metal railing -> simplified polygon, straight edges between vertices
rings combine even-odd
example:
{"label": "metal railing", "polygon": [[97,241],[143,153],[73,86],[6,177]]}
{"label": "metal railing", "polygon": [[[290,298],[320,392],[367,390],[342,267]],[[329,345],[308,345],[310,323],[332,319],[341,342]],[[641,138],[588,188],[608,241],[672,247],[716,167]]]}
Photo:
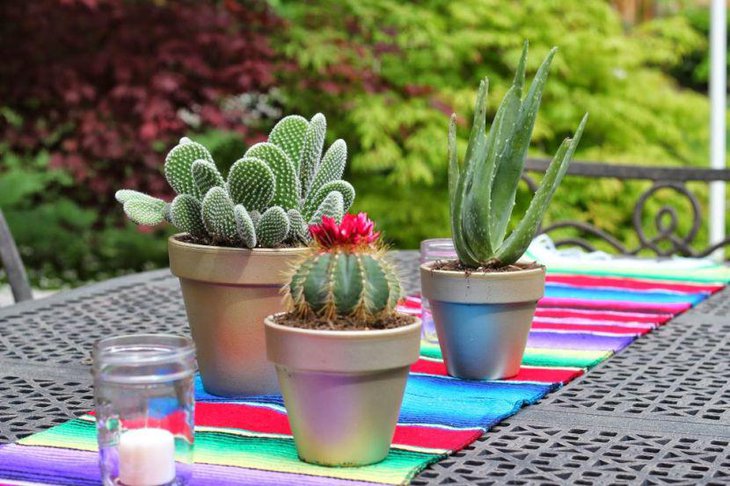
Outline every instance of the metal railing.
{"label": "metal railing", "polygon": [[[697,250],[697,237],[703,222],[702,208],[698,197],[687,186],[687,182],[697,182],[730,181],[730,169],[689,168],[683,167],[657,167],[630,165],[621,165],[598,162],[573,162],[568,171],[567,175],[589,178],[613,178],[623,180],[644,180],[652,182],[651,186],[640,194],[632,214],[632,229],[638,237],[638,245],[630,247],[602,229],[593,224],[581,221],[564,220],[555,222],[540,229],[540,233],[552,234],[559,230],[570,228],[575,230],[579,236],[560,238],[553,238],[557,246],[578,246],[590,251],[596,250],[595,242],[602,241],[618,253],[626,255],[635,255],[649,251],[661,257],[676,255],[692,257],[704,257],[715,253],[718,249],[730,246],[730,237],[726,237],[721,241]],[[647,202],[659,191],[665,189],[676,192],[678,196],[688,202],[691,208],[690,214],[682,214],[681,218],[690,218],[690,227],[686,234],[679,234],[679,216],[676,205],[663,204],[655,214],[653,220],[655,234],[648,234],[642,218]],[[528,172],[544,172],[551,161],[540,159],[527,159],[523,180],[534,193],[538,185]]]}

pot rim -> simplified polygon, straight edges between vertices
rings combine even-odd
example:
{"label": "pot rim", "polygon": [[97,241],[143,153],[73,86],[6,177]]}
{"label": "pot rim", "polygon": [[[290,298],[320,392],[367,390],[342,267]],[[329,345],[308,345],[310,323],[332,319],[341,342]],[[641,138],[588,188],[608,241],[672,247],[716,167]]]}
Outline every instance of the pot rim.
{"label": "pot rim", "polygon": [[171,235],[168,239],[169,244],[200,252],[209,253],[242,253],[265,254],[299,253],[310,247],[302,246],[290,248],[256,248],[252,249],[246,248],[227,247],[214,245],[204,245],[195,243],[185,242],[178,239],[180,237],[189,234],[181,232]]}
{"label": "pot rim", "polygon": [[396,328],[387,329],[365,330],[324,330],[299,328],[278,324],[273,319],[274,316],[285,314],[285,312],[282,312],[270,315],[265,318],[265,325],[275,330],[303,336],[311,336],[326,337],[334,339],[351,340],[355,339],[362,340],[398,337],[412,333],[416,329],[420,329],[421,325],[421,318],[413,316],[414,322],[410,324]]}
{"label": "pot rim", "polygon": [[488,273],[480,272],[467,273],[466,271],[444,270],[431,268],[437,261],[422,263],[420,266],[421,272],[427,272],[433,275],[439,275],[443,277],[471,279],[492,280],[500,280],[514,278],[523,278],[532,276],[537,277],[546,273],[546,266],[543,264],[538,264],[538,266],[533,268],[516,270],[501,272],[492,272]]}

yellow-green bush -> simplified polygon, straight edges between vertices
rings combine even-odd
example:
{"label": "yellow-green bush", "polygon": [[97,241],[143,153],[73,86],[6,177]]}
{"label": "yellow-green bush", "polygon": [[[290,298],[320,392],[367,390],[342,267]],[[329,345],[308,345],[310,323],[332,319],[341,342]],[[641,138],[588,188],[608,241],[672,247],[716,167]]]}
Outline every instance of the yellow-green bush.
{"label": "yellow-green bush", "polygon": [[[287,97],[290,108],[303,112],[325,111],[332,122],[331,135],[346,138],[353,154],[350,179],[359,191],[355,209],[367,210],[397,247],[415,247],[422,238],[448,235],[446,185],[446,140],[448,116],[452,110],[459,114],[461,142],[465,145],[476,88],[481,77],[490,76],[491,113],[509,85],[509,76],[516,66],[523,39],[531,40],[530,71],[553,44],[560,47],[534,132],[532,155],[552,153],[587,110],[591,116],[576,159],[659,165],[706,165],[709,106],[705,96],[681,89],[664,70],[681,61],[683,53],[703,48],[705,40],[681,17],[658,20],[626,34],[617,14],[605,0],[517,2],[480,0],[401,2],[397,0],[332,0],[315,3],[293,1],[275,1],[276,10],[291,22],[280,48],[298,63]],[[569,178],[558,192],[546,220],[573,218],[590,221],[631,242],[627,229],[639,185],[607,180],[589,183]]]}

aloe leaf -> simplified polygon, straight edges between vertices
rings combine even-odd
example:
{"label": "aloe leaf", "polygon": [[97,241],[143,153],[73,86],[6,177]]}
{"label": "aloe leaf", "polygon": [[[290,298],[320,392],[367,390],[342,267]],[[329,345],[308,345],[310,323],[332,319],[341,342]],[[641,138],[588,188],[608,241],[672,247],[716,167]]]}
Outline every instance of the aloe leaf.
{"label": "aloe leaf", "polygon": [[474,182],[473,187],[466,193],[465,208],[465,218],[463,223],[467,241],[478,242],[478,244],[472,244],[473,251],[481,262],[486,262],[494,256],[494,251],[498,244],[504,240],[504,233],[496,235],[490,233],[490,225],[492,206],[491,202],[493,186],[498,159],[505,146],[511,142],[516,130],[516,124],[522,105],[522,89],[524,82],[527,51],[527,42],[525,42],[513,83],[501,102],[489,131],[486,143],[486,154],[475,169]]}
{"label": "aloe leaf", "polygon": [[448,137],[448,189],[451,214],[453,217],[454,203],[454,198],[458,185],[460,174],[460,170],[458,160],[456,137],[456,114],[452,114],[450,119]]}
{"label": "aloe leaf", "polygon": [[527,53],[528,53],[529,41],[525,40],[523,44],[523,47],[520,60],[519,60],[513,83],[514,87],[515,85],[519,91],[520,97],[524,85]]}
{"label": "aloe leaf", "polygon": [[573,138],[566,138],[560,146],[553,159],[540,186],[534,196],[524,216],[515,229],[500,248],[495,256],[495,260],[503,265],[508,265],[517,261],[525,252],[535,235],[553,196],[567,171],[568,167],[582,136],[588,117],[587,113],[581,121]]}
{"label": "aloe leaf", "polygon": [[456,139],[456,115],[452,114],[449,125],[448,146],[448,156],[449,162],[448,183],[450,210],[450,219],[452,226],[452,236],[457,255],[462,262],[476,263],[466,248],[466,244],[461,231],[461,209],[460,205],[462,200],[459,189],[463,184],[461,178],[462,175],[459,166]]}
{"label": "aloe leaf", "polygon": [[486,135],[485,131],[488,84],[486,77],[480,84],[475,109],[473,124],[464,164],[452,199],[452,231],[455,248],[460,261],[465,265],[475,267],[479,266],[479,261],[472,247],[472,243],[466,239],[463,224],[464,211],[463,204],[465,195],[472,187],[474,183],[474,165],[483,159],[486,148]]}
{"label": "aloe leaf", "polygon": [[497,157],[505,144],[509,143],[514,133],[515,123],[521,107],[520,91],[514,84],[507,92],[498,109],[488,135],[486,144],[487,152],[484,161],[474,168],[474,185],[466,194],[464,204],[466,217],[463,222],[467,241],[479,241],[478,248],[473,248],[478,259],[482,262],[488,261],[492,257],[496,246],[492,244],[495,239],[503,240],[505,235],[493,236],[490,231],[492,186],[494,180]]}
{"label": "aloe leaf", "polygon": [[474,158],[475,153],[479,153],[481,148],[482,150],[486,144],[486,121],[487,99],[489,82],[485,77],[480,83],[475,108],[471,132],[464,161],[464,173],[470,171],[470,165]]}
{"label": "aloe leaf", "polygon": [[537,72],[522,106],[516,123],[514,135],[509,143],[505,143],[498,160],[493,186],[491,202],[492,206],[490,222],[490,234],[494,235],[494,246],[501,245],[514,205],[519,179],[522,173],[528,148],[541,100],[543,90],[548,76],[551,63],[557,50],[553,48],[546,57]]}

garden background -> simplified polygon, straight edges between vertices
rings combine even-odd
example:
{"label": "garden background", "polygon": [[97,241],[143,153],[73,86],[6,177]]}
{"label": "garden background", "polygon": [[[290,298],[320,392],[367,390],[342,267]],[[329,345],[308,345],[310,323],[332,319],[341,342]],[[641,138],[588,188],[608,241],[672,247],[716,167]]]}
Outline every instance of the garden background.
{"label": "garden background", "polygon": [[[523,2],[500,0],[422,0],[414,3],[395,0],[250,1],[246,0],[13,0],[0,3],[0,196],[0,201],[35,286],[54,288],[167,265],[167,227],[141,230],[126,220],[113,195],[117,188],[136,188],[164,198],[170,195],[161,170],[165,154],[182,135],[210,146],[217,164],[225,169],[242,155],[248,145],[262,140],[277,118],[289,113],[327,115],[329,137],[346,139],[351,157],[347,176],[358,192],[354,210],[368,211],[394,248],[416,248],[421,239],[449,235],[446,190],[446,142],[448,115],[458,112],[461,142],[466,142],[476,88],[481,77],[490,76],[490,116],[505,91],[525,38],[532,44],[528,71],[533,72],[551,45],[560,46],[535,130],[531,156],[551,155],[587,110],[592,116],[575,159],[649,165],[708,166],[709,104],[707,96],[709,8],[699,1],[542,0]],[[642,184],[608,179],[592,183],[568,178],[559,191],[545,221],[568,218],[591,222],[631,244],[630,217]]]}

